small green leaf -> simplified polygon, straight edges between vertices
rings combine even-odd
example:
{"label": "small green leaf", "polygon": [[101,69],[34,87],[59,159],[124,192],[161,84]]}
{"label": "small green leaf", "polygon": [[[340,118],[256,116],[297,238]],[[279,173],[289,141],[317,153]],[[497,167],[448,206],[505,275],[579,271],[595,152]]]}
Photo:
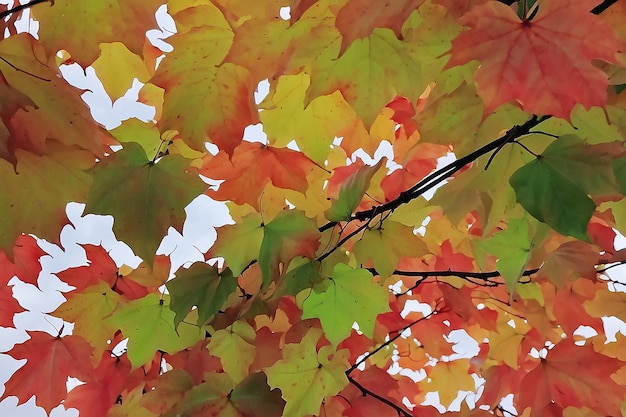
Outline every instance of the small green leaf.
{"label": "small green leaf", "polygon": [[238,320],[226,328],[215,331],[211,331],[212,336],[207,348],[212,355],[219,357],[225,371],[236,384],[249,375],[249,367],[254,361],[256,349],[255,339],[256,335],[254,328],[245,321]]}
{"label": "small green leaf", "polygon": [[187,269],[179,269],[176,273],[176,277],[166,283],[171,298],[170,309],[175,312],[174,324],[177,328],[193,306],[198,306],[198,326],[202,325],[212,316],[218,313],[228,298],[237,289],[237,280],[232,274],[230,270],[226,269],[220,273],[215,267],[201,262],[197,262]]}
{"label": "small green leaf", "polygon": [[385,287],[373,282],[371,273],[364,269],[353,269],[344,264],[336,264],[332,277],[314,287],[314,291],[307,297],[303,304],[303,319],[312,318],[319,318],[326,337],[330,342],[336,345],[349,336],[354,322],[358,323],[360,331],[368,337],[372,337],[376,318],[378,314],[390,311],[388,300],[389,291]]}
{"label": "small green leaf", "polygon": [[161,350],[170,353],[175,353],[191,346],[201,339],[205,335],[198,327],[183,322],[176,330],[174,326],[174,314],[157,294],[150,294],[142,298],[131,301],[123,305],[119,305],[108,320],[120,329],[125,337],[129,338],[127,346],[128,350],[128,357],[132,365],[136,368],[151,361],[157,350]]}
{"label": "small green leaf", "polygon": [[281,415],[285,405],[285,401],[281,397],[280,390],[274,389],[271,391],[267,383],[267,379],[264,373],[252,373],[235,387],[230,396],[230,399],[233,404],[243,415],[247,415],[259,417],[273,417]]}
{"label": "small green leaf", "polygon": [[272,281],[278,278],[279,265],[282,264],[286,267],[295,256],[304,256],[311,259],[315,257],[315,252],[318,248],[320,235],[315,220],[306,217],[303,212],[296,210],[283,210],[272,221],[263,226],[264,233],[258,259],[262,274],[263,288],[267,288]]}
{"label": "small green leaf", "polygon": [[497,268],[504,280],[510,293],[513,294],[515,290],[517,282],[522,275],[530,258],[533,243],[532,240],[528,220],[524,218],[520,219],[511,219],[506,230],[500,232],[488,239],[479,243],[481,248],[497,257]]}
{"label": "small green leaf", "polygon": [[563,175],[545,159],[540,157],[519,169],[510,177],[510,184],[514,188],[518,202],[534,217],[540,221],[545,223],[561,234],[572,236],[585,241],[591,240],[587,234],[587,226],[595,209],[595,204],[580,187],[580,186]]}

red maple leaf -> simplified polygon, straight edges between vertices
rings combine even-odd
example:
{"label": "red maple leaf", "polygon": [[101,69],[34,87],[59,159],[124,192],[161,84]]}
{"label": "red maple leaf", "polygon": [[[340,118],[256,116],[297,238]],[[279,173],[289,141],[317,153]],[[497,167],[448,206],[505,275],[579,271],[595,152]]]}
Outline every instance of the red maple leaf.
{"label": "red maple leaf", "polygon": [[501,104],[516,100],[524,110],[537,114],[547,114],[569,119],[570,112],[577,102],[588,108],[606,105],[608,78],[602,70],[592,65],[592,59],[599,59],[612,63],[616,62],[615,55],[622,45],[616,38],[610,25],[589,12],[597,2],[593,0],[578,1],[573,3],[567,0],[547,0],[540,3],[538,12],[532,20],[519,18],[513,10],[502,3],[493,1],[474,7],[459,20],[469,28],[453,41],[448,67],[464,64],[472,60],[478,60],[481,64],[475,74],[479,94],[485,103],[484,115],[490,114]]}
{"label": "red maple leaf", "polygon": [[13,257],[12,262],[5,252],[0,252],[0,283],[5,284],[15,275],[22,281],[37,286],[38,275],[41,271],[41,265],[38,260],[47,253],[38,246],[36,239],[28,235],[19,235],[16,240],[13,249]]}
{"label": "red maple leaf", "polygon": [[580,407],[587,407],[602,415],[620,415],[620,408],[625,396],[624,388],[612,380],[611,375],[620,369],[623,363],[616,359],[597,353],[591,345],[577,346],[567,340],[558,343],[538,365],[522,380],[521,384],[524,388],[520,394],[518,404],[519,411],[531,406],[531,417],[550,415],[555,406],[565,408],[569,406]]}
{"label": "red maple leaf", "polygon": [[18,396],[18,404],[27,402],[32,396],[36,396],[36,404],[44,409],[49,413],[64,400],[67,394],[66,383],[68,376],[75,377],[83,381],[90,380],[93,367],[91,361],[92,349],[88,343],[79,336],[72,335],[55,337],[45,332],[29,332],[31,338],[23,343],[15,346],[9,353],[15,359],[27,359],[26,363],[14,373],[5,385],[5,391],[0,399],[1,400],[9,396]]}

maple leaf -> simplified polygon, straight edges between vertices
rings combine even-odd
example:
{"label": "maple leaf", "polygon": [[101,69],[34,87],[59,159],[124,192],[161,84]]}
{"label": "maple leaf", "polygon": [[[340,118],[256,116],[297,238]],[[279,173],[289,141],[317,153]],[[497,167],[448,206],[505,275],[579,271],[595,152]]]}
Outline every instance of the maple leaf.
{"label": "maple leaf", "polygon": [[263,283],[263,287],[267,287],[272,280],[276,279],[281,264],[286,267],[295,256],[304,256],[308,258],[313,258],[319,245],[320,234],[314,220],[309,219],[301,212],[297,210],[284,210],[270,222],[263,226],[264,234],[259,253],[258,261],[261,268]]}
{"label": "maple leaf", "polygon": [[231,158],[225,153],[221,153],[207,161],[199,172],[204,176],[217,180],[224,180],[217,191],[208,190],[207,194],[218,200],[231,200],[240,205],[246,203],[258,210],[261,204],[261,197],[265,185],[270,182],[276,187],[295,190],[304,193],[308,187],[307,175],[315,168],[314,163],[301,153],[285,148],[275,148],[258,143],[244,142],[234,150]]}
{"label": "maple leaf", "polygon": [[372,259],[377,272],[381,277],[387,277],[391,275],[395,269],[401,256],[414,257],[421,257],[429,252],[423,240],[414,234],[412,227],[391,220],[387,220],[378,227],[370,229],[364,234],[362,239],[355,243],[353,251],[357,259],[362,263],[370,259]]}
{"label": "maple leaf", "polygon": [[349,0],[346,4],[341,7],[337,13],[335,24],[342,35],[342,42],[340,50],[340,55],[357,39],[368,37],[375,28],[390,28],[398,38],[402,39],[402,24],[406,21],[410,14],[422,4],[423,0],[409,0],[395,1],[392,3],[376,2],[372,2],[365,0]]}
{"label": "maple leaf", "polygon": [[79,292],[88,287],[99,284],[100,281],[104,281],[111,287],[114,285],[118,277],[118,267],[108,253],[102,246],[84,245],[83,248],[85,251],[88,265],[71,268],[55,273],[61,280],[71,286],[75,287],[75,292]]}
{"label": "maple leaf", "polygon": [[[344,53],[338,58],[341,47],[341,36],[333,24],[333,19],[326,18],[323,10],[317,10],[320,16],[311,16],[307,19],[302,19],[293,25],[290,30],[313,30],[316,35],[316,42],[295,39],[291,45],[296,51],[289,64],[297,68],[303,65],[310,67],[311,84],[307,92],[307,103],[316,97],[332,93],[338,90],[361,118],[366,128],[370,127],[381,110],[398,94],[415,102],[426,86],[430,75],[439,73],[444,64],[443,59],[439,58],[447,49],[450,41],[459,31],[440,6],[430,5],[412,14],[404,28],[405,32],[402,41],[397,39],[390,29],[377,28],[366,38],[354,40]],[[425,37],[421,34],[437,32],[436,41],[428,43],[436,38]],[[310,56],[317,56],[312,62]]]}
{"label": "maple leaf", "polygon": [[145,297],[122,304],[117,307],[107,320],[113,325],[122,330],[123,335],[128,337],[128,357],[135,368],[151,361],[156,351],[160,350],[170,353],[179,351],[192,345],[202,338],[200,330],[195,326],[183,322],[175,329],[173,324],[175,316],[174,312],[170,310],[156,294],[150,294]]}
{"label": "maple leaf", "polygon": [[499,272],[504,279],[509,291],[513,294],[519,279],[525,270],[527,265],[530,260],[535,243],[531,237],[530,228],[530,223],[528,219],[523,218],[521,219],[511,219],[506,230],[498,233],[486,240],[479,243],[480,247],[498,258],[496,264]]}
{"label": "maple leaf", "polygon": [[[48,56],[55,56],[59,50],[65,50],[70,53],[73,61],[80,63],[83,68],[89,66],[99,55],[98,44],[107,42],[123,41],[132,52],[141,54],[145,38],[145,32],[156,26],[155,12],[161,4],[158,0],[139,0],[130,5],[118,0],[104,0],[96,3],[86,2],[78,5],[64,0],[55,1],[48,7],[33,8],[33,17],[42,24],[39,35],[48,52]],[[100,22],[95,29],[92,24],[96,21]]]}
{"label": "maple leaf", "polygon": [[26,359],[26,363],[13,374],[5,384],[5,390],[0,400],[10,396],[18,396],[18,404],[28,401],[32,396],[36,396],[35,402],[49,413],[64,399],[67,393],[66,386],[66,381],[69,375],[85,381],[90,380],[93,367],[91,360],[92,356],[92,350],[88,343],[79,336],[70,335],[61,337],[56,337],[44,332],[29,332],[30,338],[26,342],[16,345],[9,354],[16,359]]}
{"label": "maple leaf", "polygon": [[171,298],[170,307],[175,313],[174,323],[176,328],[186,316],[193,306],[198,306],[198,325],[202,325],[212,316],[218,313],[225,302],[237,287],[237,281],[229,270],[218,272],[217,268],[204,263],[195,263],[186,269],[179,269],[176,273],[176,277],[166,283]]}
{"label": "maple leaf", "polygon": [[263,222],[259,213],[251,213],[243,217],[236,225],[227,225],[218,229],[218,235],[216,241],[210,250],[207,256],[211,257],[220,256],[224,257],[234,276],[238,276],[248,265],[253,260],[257,258],[263,239]]}
{"label": "maple leaf", "polygon": [[182,230],[185,206],[205,190],[206,186],[199,177],[188,170],[189,161],[180,155],[168,155],[155,162],[148,159],[143,149],[139,144],[130,142],[125,144],[124,148],[105,159],[94,168],[94,181],[87,200],[86,212],[112,215],[116,218],[113,228],[119,238],[128,242],[140,257],[151,263],[159,244],[170,226]]}
{"label": "maple leaf", "polygon": [[348,366],[347,361],[348,351],[344,349],[336,352],[331,346],[323,346],[317,351],[316,344],[322,333],[319,329],[311,328],[299,343],[286,344],[283,348],[283,359],[263,371],[267,375],[269,387],[279,388],[286,403],[282,416],[302,417],[309,414],[318,414],[324,397],[335,395],[349,383],[342,368]]}
{"label": "maple leaf", "polygon": [[213,355],[219,357],[224,367],[225,372],[229,374],[234,383],[240,383],[249,373],[249,369],[255,358],[255,329],[247,323],[243,321],[238,320],[226,329],[222,329],[212,332],[212,336],[207,348]]}
{"label": "maple leaf", "polygon": [[[193,19],[201,19],[201,26],[191,20],[191,28],[170,38],[170,42],[175,49],[160,64],[151,82],[165,90],[163,113],[161,121],[161,131],[172,129],[178,130],[186,142],[195,150],[205,151],[205,143],[208,139],[229,154],[241,143],[245,127],[258,122],[258,112],[254,103],[252,91],[255,87],[249,70],[244,67],[230,63],[220,64],[231,46],[234,35],[228,23],[216,6],[196,8]],[[206,109],[205,117],[187,118],[187,113],[192,109]],[[187,71],[190,64],[196,68],[191,74]],[[191,97],[187,94],[191,89],[197,92]]]}
{"label": "maple leaf", "polygon": [[72,388],[63,404],[66,409],[73,408],[78,409],[80,413],[84,413],[94,417],[105,417],[110,409],[116,402],[121,393],[127,388],[129,389],[133,388],[141,383],[145,377],[143,369],[137,369],[131,372],[132,367],[126,355],[118,356],[113,355],[109,352],[105,352],[100,362],[93,372],[90,381]]}
{"label": "maple leaf", "polygon": [[[58,307],[52,314],[63,319],[65,321],[75,323],[73,329],[73,334],[80,336],[90,344],[94,349],[94,357],[101,357],[104,350],[108,348],[107,340],[111,338],[117,329],[109,322],[103,319],[112,313],[120,301],[120,295],[113,291],[106,282],[101,281],[98,283],[86,288],[79,293],[72,296],[69,300]],[[92,323],[99,323],[96,327]]]}
{"label": "maple leaf", "polygon": [[12,277],[16,276],[22,281],[37,286],[38,284],[38,277],[41,270],[40,258],[47,254],[38,245],[36,239],[28,235],[19,235],[15,241],[12,252],[13,258],[11,263],[6,253],[0,251],[0,263],[3,267],[0,271],[0,282],[7,284]]}
{"label": "maple leaf", "polygon": [[[129,51],[126,45],[120,42],[115,42],[111,43],[100,43],[101,52],[99,57],[91,64],[112,101],[124,96],[131,87],[135,79],[144,83],[151,77],[145,64],[140,57]],[[111,71],[114,67],[115,71]]]}
{"label": "maple leaf", "polygon": [[355,113],[339,92],[317,97],[305,106],[305,95],[310,83],[310,78],[305,72],[295,75],[284,75],[279,78],[274,90],[260,105],[263,110],[260,114],[264,132],[268,135],[268,142],[275,147],[287,146],[294,139],[302,152],[318,164],[323,164],[330,150],[334,137],[344,129],[352,128],[355,132],[354,136],[368,137],[367,132]]}
{"label": "maple leaf", "polygon": [[360,269],[354,269],[342,264],[336,264],[332,276],[313,287],[313,291],[308,295],[303,304],[303,319],[312,318],[319,318],[328,340],[335,345],[348,337],[354,323],[358,323],[360,331],[370,338],[373,334],[375,321],[378,314],[390,311],[388,303],[388,290],[379,284],[372,282],[372,277],[368,270]]}
{"label": "maple leaf", "polygon": [[584,241],[588,240],[587,227],[596,204],[587,196],[591,193],[613,193],[617,186],[612,161],[617,161],[616,155],[611,153],[611,147],[604,144],[588,145],[575,136],[563,136],[549,145],[539,157],[517,170],[510,178],[510,184],[515,190],[518,202],[535,218],[547,224],[562,234],[573,236]]}
{"label": "maple leaf", "polygon": [[[568,406],[579,407],[585,406],[603,415],[619,415],[621,404],[624,400],[624,392],[623,387],[614,382],[610,376],[621,367],[622,363],[612,358],[596,353],[591,345],[577,346],[566,340],[557,344],[548,354],[522,381],[522,385],[526,388],[520,392],[517,405],[521,411],[531,406],[530,417],[543,415],[548,408],[555,407],[564,408]],[[581,373],[582,368],[585,372]],[[598,390],[599,385],[602,389]]]}
{"label": "maple leaf", "polygon": [[457,360],[446,362],[439,362],[432,367],[428,368],[428,379],[419,383],[420,387],[426,391],[436,391],[439,395],[439,400],[443,406],[448,407],[458,395],[458,391],[475,391],[475,385],[474,380],[468,372],[469,364],[469,359],[457,359]]}
{"label": "maple leaf", "polygon": [[[451,57],[447,67],[463,64],[476,59],[482,64],[475,74],[479,94],[485,103],[484,115],[488,115],[500,105],[515,100],[528,112],[538,114],[549,114],[569,120],[571,109],[579,102],[585,107],[602,106],[606,103],[607,76],[592,64],[591,59],[599,59],[613,63],[621,46],[609,25],[589,12],[595,5],[594,1],[580,1],[574,6],[566,0],[547,0],[539,3],[537,15],[530,19],[520,19],[511,8],[499,2],[490,2],[476,6],[459,20],[470,29],[460,34],[452,43]],[[588,88],[571,90],[571,85],[584,85]]]}
{"label": "maple leaf", "polygon": [[26,311],[18,302],[18,301],[14,296],[10,285],[4,285],[0,290],[0,327],[14,327],[14,315],[22,312]]}
{"label": "maple leaf", "polygon": [[101,126],[94,122],[87,107],[80,97],[81,91],[71,86],[60,77],[58,69],[49,67],[41,62],[42,46],[29,34],[23,33],[4,39],[0,43],[0,53],[4,59],[0,64],[0,70],[7,86],[16,89],[6,97],[13,96],[15,110],[6,121],[6,127],[9,135],[0,146],[0,155],[15,164],[18,157],[15,153],[16,149],[23,149],[38,155],[52,153],[53,149],[49,149],[48,144],[52,139],[68,145],[74,145],[92,152],[99,157],[103,156],[104,145],[114,143]]}
{"label": "maple leaf", "polygon": [[264,374],[253,374],[239,384],[235,386],[226,374],[213,373],[208,375],[207,381],[193,387],[185,393],[184,397],[170,412],[163,414],[163,417],[174,417],[179,415],[196,416],[213,415],[217,417],[242,417],[252,415],[263,417],[273,417],[279,415],[282,410],[284,404],[277,390],[269,390]]}
{"label": "maple leaf", "polygon": [[16,238],[22,233],[31,233],[50,242],[59,242],[59,231],[68,221],[64,210],[68,201],[85,201],[92,178],[85,171],[94,164],[93,154],[55,143],[49,143],[47,155],[40,156],[21,150],[16,150],[17,165],[15,169],[9,162],[0,159],[0,187],[3,191],[0,195],[0,246],[7,254],[11,251]]}
{"label": "maple leaf", "polygon": [[338,197],[334,199],[330,208],[325,213],[327,219],[331,221],[345,221],[349,220],[353,212],[358,206],[369,187],[372,179],[386,161],[383,157],[378,163],[372,166],[364,165],[341,182],[341,186]]}

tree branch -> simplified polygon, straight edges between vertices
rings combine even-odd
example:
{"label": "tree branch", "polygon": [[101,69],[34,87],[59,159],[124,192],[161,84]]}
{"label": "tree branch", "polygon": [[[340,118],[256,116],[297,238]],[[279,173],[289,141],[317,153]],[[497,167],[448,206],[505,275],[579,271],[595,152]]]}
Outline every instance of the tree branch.
{"label": "tree branch", "polygon": [[516,125],[508,131],[501,137],[493,141],[473,152],[451,163],[427,176],[414,186],[403,192],[395,199],[371,209],[358,212],[354,214],[353,219],[359,220],[363,221],[383,212],[396,209],[400,206],[409,202],[433,188],[444,180],[450,177],[465,166],[482,156],[501,147],[506,144],[513,142],[520,137],[530,133],[530,130],[552,116],[541,116],[533,115],[531,119],[521,125]]}
{"label": "tree branch", "polygon": [[356,386],[361,392],[364,396],[368,395],[378,400],[392,408],[397,412],[399,416],[412,417],[412,414],[406,410],[402,407],[394,403],[388,399],[379,395],[372,391],[366,388],[349,375],[347,375],[349,382]]}
{"label": "tree branch", "polygon": [[401,336],[403,332],[418,323],[427,319],[431,316],[437,314],[438,310],[434,309],[431,313],[416,320],[400,329],[395,331],[396,335],[392,337],[372,351],[367,353],[366,355],[350,367],[345,373],[349,381],[361,391],[363,395],[368,395],[378,400],[392,408],[397,412],[399,416],[412,417],[412,414],[405,409],[386,398],[366,388],[349,375],[369,358],[391,344]]}
{"label": "tree branch", "polygon": [[12,14],[19,12],[23,10],[44,2],[50,2],[52,6],[54,4],[54,0],[31,0],[30,2],[23,4],[21,4],[13,8],[12,8],[0,13],[0,18],[2,19]]}
{"label": "tree branch", "polygon": [[604,0],[603,2],[593,8],[590,12],[597,15],[600,14],[609,8],[609,7],[617,2],[617,0]]}

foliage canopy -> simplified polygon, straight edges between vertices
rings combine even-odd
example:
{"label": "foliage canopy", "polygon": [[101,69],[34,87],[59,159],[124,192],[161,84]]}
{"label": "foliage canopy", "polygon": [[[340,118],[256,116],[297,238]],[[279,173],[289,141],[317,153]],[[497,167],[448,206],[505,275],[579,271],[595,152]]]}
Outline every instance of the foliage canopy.
{"label": "foliage canopy", "polygon": [[[626,59],[626,2],[590,0],[472,0],[169,0],[166,9],[177,26],[164,53],[145,37],[163,0],[36,1],[4,11],[0,44],[0,299],[0,326],[12,327],[14,315],[23,311],[7,284],[15,277],[36,287],[44,254],[37,238],[59,245],[68,202],[85,203],[85,213],[114,216],[114,234],[144,260],[139,268],[119,267],[103,246],[83,245],[88,263],[58,272],[58,278],[69,285],[63,304],[50,314],[74,325],[71,334],[36,332],[6,353],[25,362],[7,381],[3,397],[17,396],[21,404],[33,397],[48,413],[59,404],[91,417],[154,416],[286,417],[321,416],[626,416],[625,337],[612,338],[603,325],[603,317],[626,318],[626,284],[606,271],[626,262],[625,251],[615,249],[616,231],[626,233]],[[187,204],[202,194],[226,203],[233,221],[217,229],[217,239],[201,261],[172,270],[169,257],[156,251],[170,226],[182,232]],[[155,108],[154,120],[128,119],[110,132],[94,121],[78,90],[62,77],[61,68],[72,63],[93,68],[112,101],[124,95],[135,79],[144,83],[138,100]],[[26,9],[40,25],[36,36],[16,30],[16,20]],[[265,144],[243,139],[245,128],[260,123],[267,137]],[[257,104],[254,90],[266,79],[270,93]],[[67,392],[67,377],[83,382]],[[123,341],[127,350],[113,353]]]}

